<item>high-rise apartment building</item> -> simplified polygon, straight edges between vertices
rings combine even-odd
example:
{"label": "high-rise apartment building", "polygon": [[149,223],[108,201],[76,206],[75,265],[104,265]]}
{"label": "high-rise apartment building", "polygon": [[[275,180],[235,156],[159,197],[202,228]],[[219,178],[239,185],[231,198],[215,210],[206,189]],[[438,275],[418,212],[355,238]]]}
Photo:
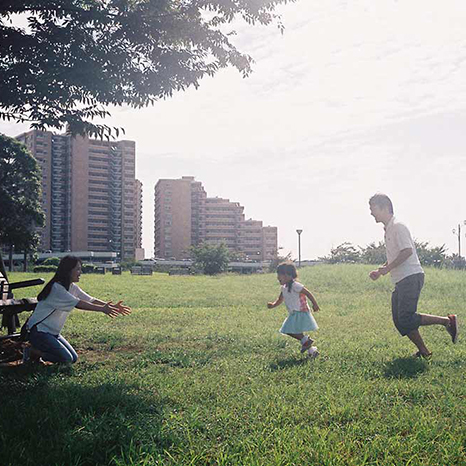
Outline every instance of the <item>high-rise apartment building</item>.
{"label": "high-rise apartment building", "polygon": [[135,143],[131,141],[108,141],[94,140],[80,136],[56,135],[50,132],[33,130],[20,135],[16,138],[24,143],[40,164],[42,171],[42,203],[46,216],[46,226],[41,231],[41,249],[56,252],[74,251],[117,252],[122,259],[132,258],[140,237],[141,201],[141,185],[136,185],[135,174]]}
{"label": "high-rise apartment building", "polygon": [[263,260],[267,261],[271,261],[277,256],[278,250],[278,228],[271,226],[266,226],[262,228],[263,236],[263,245],[262,254]]}
{"label": "high-rise apartment building", "polygon": [[205,242],[209,244],[215,244],[224,243],[230,251],[239,252],[238,233],[242,221],[244,221],[244,207],[236,202],[230,202],[229,199],[215,198],[206,198],[206,229]]}
{"label": "high-rise apartment building", "polygon": [[200,182],[195,181],[193,177],[183,177],[179,180],[163,179],[159,180],[155,187],[155,217],[154,240],[154,253],[155,257],[184,259],[190,256],[190,247],[203,241],[205,234],[205,205],[206,193]]}
{"label": "high-rise apartment building", "polygon": [[154,249],[155,257],[183,259],[190,257],[190,247],[201,243],[216,244],[224,243],[230,251],[236,253],[244,258],[255,260],[271,260],[277,255],[277,227],[263,227],[262,222],[253,220],[245,220],[243,206],[236,202],[216,197],[208,197],[201,183],[190,177],[185,176],[180,179],[160,179],[155,187],[155,236]]}
{"label": "high-rise apartment building", "polygon": [[134,248],[137,249],[142,248],[142,196],[143,185],[140,180],[136,179],[135,182],[135,194],[134,217],[135,215],[134,222],[135,229],[134,244]]}

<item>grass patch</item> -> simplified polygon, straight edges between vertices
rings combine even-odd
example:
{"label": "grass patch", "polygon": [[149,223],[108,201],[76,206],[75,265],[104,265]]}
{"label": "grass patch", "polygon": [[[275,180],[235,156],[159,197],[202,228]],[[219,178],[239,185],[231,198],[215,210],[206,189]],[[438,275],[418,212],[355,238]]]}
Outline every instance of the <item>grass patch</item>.
{"label": "grass patch", "polygon": [[[75,346],[81,359],[72,368],[54,367],[0,372],[0,446],[2,465],[201,465],[445,465],[466,464],[466,387],[464,380],[466,350],[462,342],[452,345],[445,330],[433,326],[421,330],[434,356],[431,361],[411,359],[414,348],[407,339],[399,337],[391,323],[389,279],[372,282],[367,277],[370,267],[362,265],[334,266],[321,265],[300,270],[300,279],[315,295],[323,311],[315,315],[320,327],[314,336],[322,356],[311,362],[300,354],[297,342],[277,334],[286,312],[284,306],[269,311],[264,304],[276,298],[280,289],[274,275],[203,277],[156,275],[151,276],[82,276],[81,287],[101,299],[124,299],[133,309],[132,316],[112,320],[98,314],[74,311],[64,328],[64,336]],[[428,269],[419,310],[444,315],[454,310],[463,321],[466,290],[464,272]],[[27,274],[12,274],[12,281],[29,278]],[[33,295],[30,290],[20,290],[25,297]]]}

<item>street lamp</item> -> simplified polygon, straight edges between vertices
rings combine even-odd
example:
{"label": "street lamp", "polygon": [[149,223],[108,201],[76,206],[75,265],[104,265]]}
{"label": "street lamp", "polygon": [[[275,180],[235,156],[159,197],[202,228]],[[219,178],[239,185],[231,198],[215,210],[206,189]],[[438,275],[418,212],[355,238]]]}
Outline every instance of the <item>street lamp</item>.
{"label": "street lamp", "polygon": [[[458,237],[458,257],[461,258],[461,224],[458,224],[458,229],[453,229],[452,232],[454,235]],[[464,220],[462,225],[466,225],[466,220]]]}
{"label": "street lamp", "polygon": [[298,265],[299,269],[301,265],[301,239],[300,241],[301,234],[303,230],[301,229],[297,229],[296,231],[298,235]]}

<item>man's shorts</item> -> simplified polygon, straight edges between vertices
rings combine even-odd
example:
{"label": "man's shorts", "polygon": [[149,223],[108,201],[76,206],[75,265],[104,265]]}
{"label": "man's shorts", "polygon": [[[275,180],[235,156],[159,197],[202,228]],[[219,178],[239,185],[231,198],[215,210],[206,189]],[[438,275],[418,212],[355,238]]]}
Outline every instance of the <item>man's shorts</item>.
{"label": "man's shorts", "polygon": [[392,294],[392,315],[395,326],[401,335],[404,336],[419,328],[421,321],[421,316],[417,312],[417,306],[419,298],[424,282],[424,273],[418,273],[404,278],[395,285],[395,289]]}

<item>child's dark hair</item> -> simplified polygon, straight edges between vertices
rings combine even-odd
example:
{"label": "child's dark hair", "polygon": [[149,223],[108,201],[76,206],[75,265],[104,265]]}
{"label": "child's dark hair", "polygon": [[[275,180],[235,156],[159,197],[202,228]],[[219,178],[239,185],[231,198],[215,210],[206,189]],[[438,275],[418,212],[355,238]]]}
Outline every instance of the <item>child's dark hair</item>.
{"label": "child's dark hair", "polygon": [[285,262],[280,264],[279,264],[277,268],[277,274],[287,275],[292,277],[291,281],[287,283],[288,292],[291,292],[291,290],[294,280],[298,277],[296,268],[294,264],[290,262]]}
{"label": "child's dark hair", "polygon": [[71,271],[75,268],[78,263],[82,263],[81,259],[75,256],[67,255],[61,259],[56,272],[52,279],[48,282],[38,296],[38,302],[46,299],[50,293],[54,283],[59,283],[67,290],[69,290],[71,283]]}

